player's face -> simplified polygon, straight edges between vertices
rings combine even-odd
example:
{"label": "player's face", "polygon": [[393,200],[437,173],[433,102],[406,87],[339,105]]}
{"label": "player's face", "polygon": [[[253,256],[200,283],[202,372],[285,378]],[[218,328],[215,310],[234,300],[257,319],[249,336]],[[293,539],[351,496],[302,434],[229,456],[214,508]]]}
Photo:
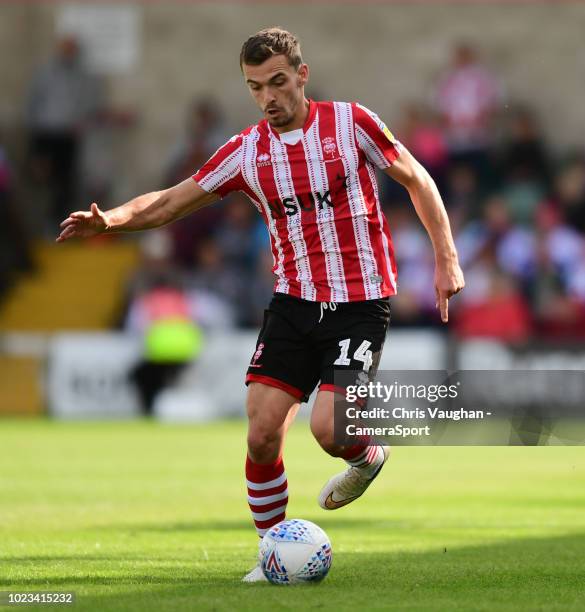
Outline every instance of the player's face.
{"label": "player's face", "polygon": [[246,81],[252,95],[268,122],[275,128],[286,128],[293,129],[302,125],[295,125],[303,114],[304,86],[308,79],[308,66],[303,64],[297,69],[290,65],[285,55],[275,55],[258,66],[243,64],[243,70]]}

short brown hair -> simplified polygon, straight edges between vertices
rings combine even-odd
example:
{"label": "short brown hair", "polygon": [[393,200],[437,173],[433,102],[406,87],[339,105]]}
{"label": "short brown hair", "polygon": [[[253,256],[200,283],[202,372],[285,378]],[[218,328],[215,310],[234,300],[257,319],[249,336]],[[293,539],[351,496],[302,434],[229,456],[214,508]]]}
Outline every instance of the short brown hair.
{"label": "short brown hair", "polygon": [[248,38],[243,45],[240,54],[240,66],[242,69],[243,64],[254,65],[259,65],[274,55],[285,55],[290,65],[298,69],[302,62],[299,40],[291,33],[279,27],[272,27],[260,31]]}

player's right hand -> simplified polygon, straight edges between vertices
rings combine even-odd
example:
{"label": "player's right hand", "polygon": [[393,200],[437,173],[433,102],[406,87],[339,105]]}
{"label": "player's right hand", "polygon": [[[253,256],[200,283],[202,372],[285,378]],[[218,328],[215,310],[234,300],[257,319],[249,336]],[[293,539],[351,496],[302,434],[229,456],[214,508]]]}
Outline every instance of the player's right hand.
{"label": "player's right hand", "polygon": [[57,237],[56,242],[63,242],[71,238],[86,238],[94,236],[104,232],[108,226],[107,219],[105,213],[99,209],[96,203],[92,203],[89,211],[80,211],[71,213],[60,225],[61,229],[61,234]]}

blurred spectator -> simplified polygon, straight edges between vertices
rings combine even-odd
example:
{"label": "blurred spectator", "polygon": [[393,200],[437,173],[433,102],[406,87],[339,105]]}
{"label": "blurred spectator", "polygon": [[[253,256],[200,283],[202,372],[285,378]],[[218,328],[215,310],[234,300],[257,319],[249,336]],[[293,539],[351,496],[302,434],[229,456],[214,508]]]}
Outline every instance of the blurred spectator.
{"label": "blurred spectator", "polygon": [[228,326],[232,323],[230,314],[233,313],[241,324],[242,313],[238,308],[242,300],[242,296],[246,289],[249,278],[241,274],[241,272],[226,265],[223,254],[216,240],[212,236],[195,244],[196,257],[194,269],[188,273],[187,278],[188,287],[198,295],[209,295],[214,296],[217,303],[212,307],[216,309],[216,314],[222,311],[225,315],[224,325]]}
{"label": "blurred spectator", "polygon": [[472,270],[475,275],[483,278],[483,267],[476,268],[477,264],[486,258],[486,253],[490,254],[490,267],[505,273],[516,280],[520,289],[527,294],[529,290],[529,284],[533,281],[535,272],[535,239],[534,234],[530,229],[514,224],[511,218],[508,202],[501,195],[494,195],[485,201],[481,218],[471,221],[465,225],[456,240],[462,265],[464,269]]}
{"label": "blurred spectator", "polygon": [[536,273],[531,289],[532,303],[538,326],[537,331],[541,337],[552,339],[581,339],[585,337],[585,298],[577,289],[583,281],[583,270],[582,263],[585,259],[585,238],[574,229],[562,223],[562,218],[553,210],[543,208],[537,219],[538,224],[535,230],[535,243],[534,254]]}
{"label": "blurred spectator", "polygon": [[264,248],[264,241],[259,242],[257,225],[260,225],[262,230],[266,231],[265,226],[250,200],[243,193],[235,193],[229,200],[225,208],[224,219],[215,232],[217,243],[223,254],[225,263],[235,270],[249,276],[255,267],[260,249]]}
{"label": "blurred spectator", "polygon": [[502,96],[502,87],[490,71],[480,63],[476,49],[468,43],[461,42],[454,48],[451,67],[439,82],[434,95],[435,107],[442,119],[449,153],[453,162],[468,164],[481,176],[485,175],[488,162],[487,152],[493,141],[493,119],[499,108]]}
{"label": "blurred spectator", "polygon": [[506,202],[509,213],[513,222],[521,226],[533,226],[539,207],[544,204],[545,193],[538,183],[529,181],[521,182],[517,181],[505,184],[502,189],[502,194]]}
{"label": "blurred spectator", "polygon": [[[185,270],[176,266],[172,258],[172,237],[166,228],[144,234],[141,243],[141,262],[129,283],[126,313],[124,327],[130,331],[142,331],[140,311],[135,308],[138,297],[148,291],[162,278],[166,283],[184,289],[188,299],[190,316],[194,322],[205,330],[231,327],[235,324],[236,314],[233,307],[215,288],[211,274],[202,282],[199,275],[194,275],[193,270]],[[193,282],[194,278],[198,278],[201,282]]]}
{"label": "blurred spectator", "polygon": [[221,146],[227,141],[230,136],[225,127],[225,123],[221,113],[219,103],[211,97],[203,97],[192,102],[188,110],[184,132],[173,146],[169,158],[166,174],[166,182],[170,186],[179,182],[189,177]]}
{"label": "blurred spectator", "polygon": [[183,273],[174,264],[172,260],[172,238],[167,228],[162,228],[141,235],[139,243],[140,249],[140,263],[128,284],[129,302],[138,294],[148,289],[152,284],[152,278],[162,276],[168,278],[172,276],[177,283],[183,279]]}
{"label": "blurred spectator", "polygon": [[428,171],[441,188],[443,184],[443,178],[448,162],[448,157],[445,139],[438,123],[432,115],[418,103],[410,103],[404,106],[402,119],[399,123],[397,131],[400,135],[400,140],[413,154],[416,158]]}
{"label": "blurred spectator", "polygon": [[560,170],[555,180],[552,202],[559,212],[566,220],[568,224],[580,232],[585,234],[585,159],[582,157],[578,157],[566,163]]}
{"label": "blurred spectator", "polygon": [[550,185],[550,178],[552,170],[550,159],[532,112],[524,107],[519,107],[510,114],[510,119],[506,134],[508,135],[499,152],[498,165],[501,192],[507,202],[512,221],[518,224],[526,226],[533,224],[538,210],[542,205],[546,198],[547,191]]}
{"label": "blurred spectator", "polygon": [[468,165],[457,163],[450,165],[446,175],[446,180],[443,195],[453,231],[455,235],[469,218],[474,218],[480,214],[480,190],[476,173]]}
{"label": "blurred spectator", "polygon": [[[188,110],[184,132],[172,148],[166,168],[164,181],[166,185],[171,186],[191,177],[224,142],[229,138],[218,102],[211,98],[202,98],[192,102]],[[223,204],[205,207],[196,214],[189,216],[175,223],[171,227],[175,248],[174,258],[181,265],[188,266],[193,264],[193,244],[213,232],[218,225],[223,215]]]}
{"label": "blurred spectator", "polygon": [[456,241],[459,257],[462,267],[466,269],[473,264],[487,245],[496,243],[507,235],[511,227],[511,222],[505,200],[501,196],[495,195],[485,201],[480,219],[471,219],[457,234]]}
{"label": "blurred spectator", "polygon": [[78,41],[73,36],[65,36],[58,40],[54,57],[38,69],[31,83],[27,104],[27,123],[30,139],[30,160],[32,177],[48,189],[51,205],[52,224],[64,219],[74,207],[76,180],[76,170],[81,141],[89,120],[99,109],[98,81],[85,70]]}
{"label": "blurred spectator", "polygon": [[220,202],[199,210],[195,214],[187,216],[171,225],[169,229],[172,239],[173,261],[179,266],[183,268],[191,268],[196,264],[195,257],[196,250],[195,247],[200,242],[205,240],[216,232],[220,226],[224,214],[225,202]]}
{"label": "blurred spectator", "polygon": [[567,281],[574,277],[564,277],[562,272],[556,265],[546,244],[544,242],[539,245],[538,256],[538,274],[535,279],[532,298],[533,309],[537,323],[537,331],[540,337],[552,340],[582,340],[585,336],[585,302],[577,296],[567,291]]}
{"label": "blurred spectator", "polygon": [[453,304],[455,315],[453,319],[455,333],[461,338],[484,337],[498,339],[505,342],[518,343],[528,341],[532,332],[532,319],[529,305],[514,278],[500,269],[497,262],[497,253],[500,224],[502,220],[497,213],[501,213],[500,202],[494,201],[487,216],[493,222],[498,219],[495,226],[490,227],[486,224],[483,229],[482,245],[476,251],[473,259],[468,259],[465,273],[466,287],[459,301]]}
{"label": "blurred spectator", "polygon": [[138,294],[132,302],[128,317],[126,329],[135,333],[140,333],[144,339],[144,356],[131,373],[131,378],[135,383],[141,398],[144,413],[151,416],[154,401],[161,390],[173,384],[181,371],[199,355],[203,347],[203,337],[201,331],[192,319],[189,297],[174,275],[157,274],[151,278],[150,286]]}
{"label": "blurred spectator", "polygon": [[504,236],[501,236],[499,241],[496,245],[497,259],[500,268],[516,278],[527,289],[530,283],[534,281],[535,276],[538,272],[536,258],[536,238],[533,229],[516,225],[513,225]]}
{"label": "blurred spectator", "polygon": [[534,183],[544,189],[549,186],[552,171],[551,162],[548,151],[532,110],[524,106],[519,106],[510,113],[505,132],[507,136],[504,142],[499,155],[499,174],[504,183]]}
{"label": "blurred spectator", "polygon": [[176,267],[172,259],[172,238],[165,228],[145,234],[141,242],[141,263],[129,286],[128,306],[124,321],[124,329],[144,337],[145,354],[143,358],[131,375],[141,395],[146,415],[151,413],[153,403],[160,390],[173,384],[186,365],[196,359],[202,345],[201,330],[227,329],[234,326],[238,312],[233,305],[237,300],[242,301],[242,285],[245,281],[236,272],[224,267],[220,251],[212,238],[197,244],[197,268],[188,272]]}
{"label": "blurred spectator", "polygon": [[434,281],[434,255],[428,238],[417,218],[405,203],[404,207],[394,209],[388,215],[394,238],[394,244],[398,269],[398,294],[392,298],[392,308],[393,322],[402,326],[419,326],[438,322],[435,306]]}
{"label": "blurred spectator", "polygon": [[528,341],[532,333],[531,313],[528,304],[511,279],[497,270],[493,263],[483,262],[481,267],[472,268],[466,275],[466,284],[470,298],[459,304],[456,310],[457,314],[454,319],[455,333],[462,338],[475,338],[480,337],[497,339],[504,342],[519,343]]}

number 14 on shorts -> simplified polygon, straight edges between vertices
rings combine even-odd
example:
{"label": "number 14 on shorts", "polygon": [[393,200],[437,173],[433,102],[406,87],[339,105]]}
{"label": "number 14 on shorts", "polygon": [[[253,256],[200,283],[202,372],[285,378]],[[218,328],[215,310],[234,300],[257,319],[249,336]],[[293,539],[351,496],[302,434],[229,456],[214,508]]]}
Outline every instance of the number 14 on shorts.
{"label": "number 14 on shorts", "polygon": [[[368,372],[372,364],[373,359],[372,356],[372,351],[368,349],[371,345],[371,341],[363,340],[359,346],[355,351],[353,355],[353,359],[362,363],[363,365],[363,371]],[[334,365],[343,366],[347,366],[351,365],[351,359],[347,356],[349,355],[351,339],[347,338],[339,341],[340,350],[340,354],[334,363]]]}

